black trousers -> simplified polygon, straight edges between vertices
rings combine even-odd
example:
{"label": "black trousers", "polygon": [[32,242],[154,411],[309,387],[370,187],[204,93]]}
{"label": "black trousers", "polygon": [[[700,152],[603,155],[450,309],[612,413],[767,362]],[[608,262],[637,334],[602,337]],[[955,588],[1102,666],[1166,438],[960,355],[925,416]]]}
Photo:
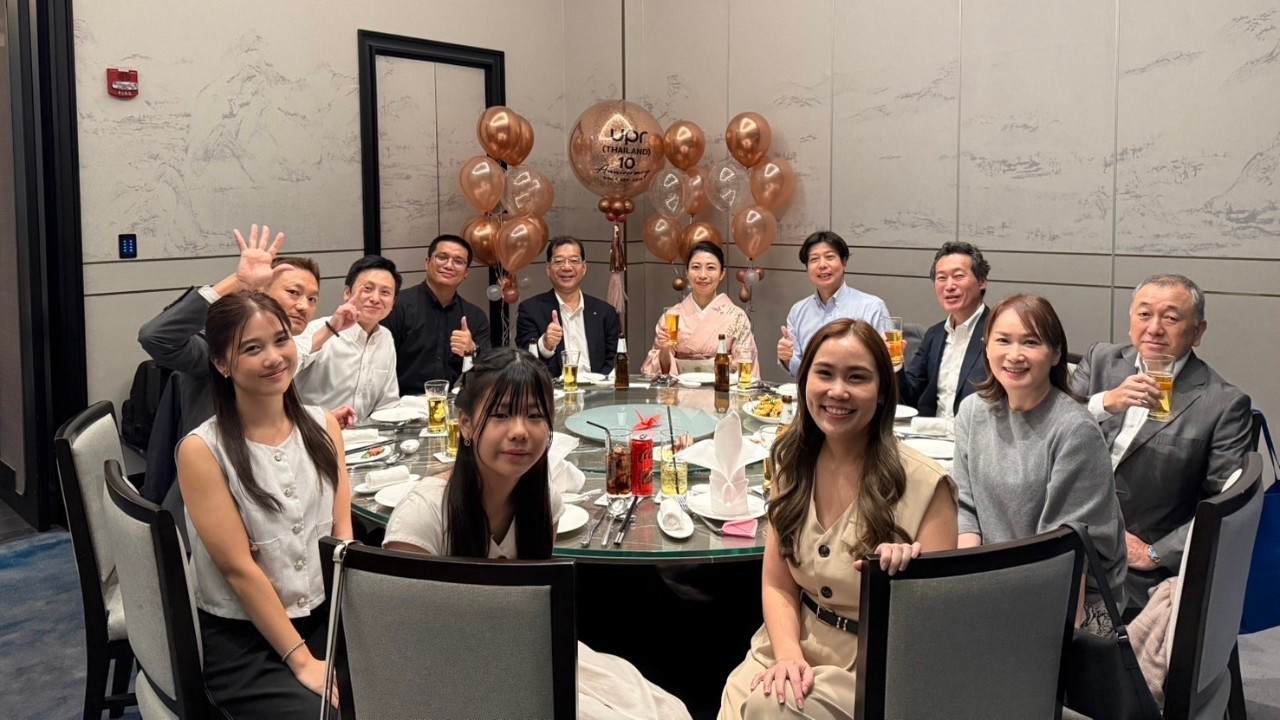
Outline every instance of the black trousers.
{"label": "black trousers", "polygon": [[[302,685],[251,621],[223,618],[199,611],[204,655],[204,678],[207,691],[214,704],[236,720],[258,718],[269,720],[314,720],[320,712],[320,697]],[[327,601],[306,617],[291,620],[315,657],[322,660],[326,651],[328,607]]]}

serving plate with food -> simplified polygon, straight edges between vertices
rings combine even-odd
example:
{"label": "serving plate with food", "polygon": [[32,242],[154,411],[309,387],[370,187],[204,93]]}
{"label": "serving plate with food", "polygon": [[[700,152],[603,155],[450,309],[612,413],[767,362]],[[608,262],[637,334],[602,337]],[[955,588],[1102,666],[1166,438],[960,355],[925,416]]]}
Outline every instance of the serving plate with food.
{"label": "serving plate with food", "polygon": [[743,411],[752,417],[763,422],[778,424],[782,422],[783,402],[779,395],[766,395],[757,400],[749,401],[743,405]]}

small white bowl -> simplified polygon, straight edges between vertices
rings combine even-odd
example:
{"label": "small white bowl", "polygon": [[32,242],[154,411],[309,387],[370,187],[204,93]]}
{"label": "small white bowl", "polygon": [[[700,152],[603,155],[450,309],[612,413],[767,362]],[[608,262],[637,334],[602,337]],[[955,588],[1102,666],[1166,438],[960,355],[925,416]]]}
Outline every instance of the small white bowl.
{"label": "small white bowl", "polygon": [[400,447],[401,451],[406,454],[413,454],[419,449],[420,441],[416,439],[408,439],[401,442]]}

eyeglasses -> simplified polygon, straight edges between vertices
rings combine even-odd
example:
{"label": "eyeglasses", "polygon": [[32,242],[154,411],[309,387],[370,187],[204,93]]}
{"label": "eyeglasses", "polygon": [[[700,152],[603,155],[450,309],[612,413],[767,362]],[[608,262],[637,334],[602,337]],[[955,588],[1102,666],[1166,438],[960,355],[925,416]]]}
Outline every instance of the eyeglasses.
{"label": "eyeglasses", "polygon": [[443,254],[437,254],[431,259],[441,266],[446,266],[451,265],[456,268],[462,269],[468,267],[469,263],[465,258],[459,257],[453,257]]}
{"label": "eyeglasses", "polygon": [[567,266],[573,268],[577,268],[583,265],[584,263],[583,259],[576,257],[569,258],[556,258],[551,261],[552,267],[559,268]]}

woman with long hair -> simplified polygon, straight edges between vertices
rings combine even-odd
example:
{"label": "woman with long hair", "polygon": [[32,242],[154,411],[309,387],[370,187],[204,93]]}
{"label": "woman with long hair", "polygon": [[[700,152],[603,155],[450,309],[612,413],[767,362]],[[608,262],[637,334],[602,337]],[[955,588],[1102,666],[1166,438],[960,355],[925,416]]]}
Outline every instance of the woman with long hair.
{"label": "woman with long hair", "polygon": [[720,289],[726,275],[724,250],[713,243],[700,241],[691,250],[685,267],[691,292],[671,311],[679,314],[679,332],[674,338],[665,328],[665,316],[660,316],[655,331],[654,343],[642,367],[642,372],[648,375],[681,373],[687,371],[713,371],[719,335],[724,335],[731,354],[744,347],[758,368],[757,351],[750,320],[745,312],[731,301]]}
{"label": "woman with long hair", "polygon": [[[526,352],[505,347],[484,353],[463,377],[457,403],[462,441],[450,477],[421,480],[396,507],[388,522],[384,545],[386,549],[446,556],[511,559],[550,559],[556,529],[549,500],[548,461],[554,418],[552,380],[543,362]],[[578,647],[579,718],[689,718],[682,702],[646,680],[633,665],[618,657],[597,653],[579,642]]]}
{"label": "woman with long hair", "polygon": [[950,478],[935,463],[897,441],[892,432],[897,393],[889,352],[877,329],[860,320],[838,319],[819,329],[807,348],[800,369],[797,417],[771,450],[775,471],[763,570],[764,626],[754,634],[747,657],[729,677],[721,699],[720,718],[767,716],[851,718],[854,705],[861,557],[878,553],[881,566],[892,573],[905,568],[921,551],[955,549],[957,536],[954,491]]}
{"label": "woman with long hair", "polygon": [[221,297],[209,310],[206,327],[215,415],[184,438],[178,449],[178,473],[189,525],[204,656],[204,680],[211,699],[231,717],[314,718],[318,693],[323,692],[327,669],[323,656],[327,624],[325,595],[317,542],[326,535],[352,538],[349,479],[342,464],[343,444],[337,420],[319,408],[302,405],[292,381],[298,356],[286,314],[272,298],[258,292]]}
{"label": "woman with long hair", "polygon": [[[956,447],[953,470],[960,494],[960,548],[1027,538],[1071,522],[1086,523],[1101,560],[1118,608],[1126,606],[1124,584],[1127,562],[1124,527],[1107,445],[1095,420],[1069,386],[1066,333],[1051,303],[1037,295],[1017,294],[1004,299],[988,317],[984,358],[988,377],[961,405],[955,421]],[[1112,623],[1091,577],[1087,575],[1081,626],[1103,636],[1113,634]]]}

